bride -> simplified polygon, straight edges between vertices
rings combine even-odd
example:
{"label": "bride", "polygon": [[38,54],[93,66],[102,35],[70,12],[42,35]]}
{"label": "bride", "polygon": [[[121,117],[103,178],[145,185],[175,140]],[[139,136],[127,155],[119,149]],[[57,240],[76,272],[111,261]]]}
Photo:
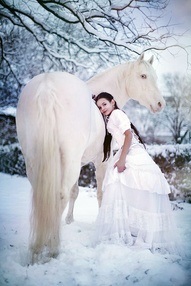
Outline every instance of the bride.
{"label": "bride", "polygon": [[[96,222],[95,239],[94,243],[97,244],[101,242],[118,243],[123,243],[130,246],[138,246],[149,249],[153,252],[156,250],[162,252],[178,253],[178,244],[175,237],[177,230],[172,216],[171,205],[168,195],[170,191],[169,185],[160,169],[147,152],[141,139],[135,127],[129,120],[127,116],[123,111],[119,109],[112,95],[103,91],[94,99],[105,120],[107,130],[104,143],[104,161],[108,159],[108,163],[106,172],[102,187],[103,191],[103,199]],[[118,151],[115,153],[112,149],[113,142],[118,145]]]}

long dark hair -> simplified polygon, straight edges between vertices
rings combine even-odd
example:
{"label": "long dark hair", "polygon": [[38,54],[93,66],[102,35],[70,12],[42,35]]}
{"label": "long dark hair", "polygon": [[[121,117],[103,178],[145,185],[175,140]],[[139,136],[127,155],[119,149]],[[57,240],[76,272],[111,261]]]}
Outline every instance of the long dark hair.
{"label": "long dark hair", "polygon": [[[111,150],[111,144],[112,136],[108,131],[105,123],[106,133],[103,146],[104,157],[102,162],[106,161],[109,158]],[[102,98],[103,98],[109,101],[110,103],[113,99],[115,103],[114,105],[114,109],[119,109],[118,105],[117,104],[112,95],[106,92],[101,92],[101,93],[97,95],[94,99],[97,105],[97,101]],[[145,146],[143,141],[139,134],[139,133],[136,127],[131,123],[131,127],[141,143]]]}

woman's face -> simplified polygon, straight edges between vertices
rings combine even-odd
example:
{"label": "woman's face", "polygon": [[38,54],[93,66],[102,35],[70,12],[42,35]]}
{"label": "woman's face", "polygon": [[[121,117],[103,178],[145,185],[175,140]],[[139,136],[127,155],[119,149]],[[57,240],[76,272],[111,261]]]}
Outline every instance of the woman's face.
{"label": "woman's face", "polygon": [[101,113],[105,116],[111,115],[109,114],[114,110],[115,100],[114,102],[113,98],[111,102],[108,100],[104,98],[102,98],[97,101],[97,105]]}

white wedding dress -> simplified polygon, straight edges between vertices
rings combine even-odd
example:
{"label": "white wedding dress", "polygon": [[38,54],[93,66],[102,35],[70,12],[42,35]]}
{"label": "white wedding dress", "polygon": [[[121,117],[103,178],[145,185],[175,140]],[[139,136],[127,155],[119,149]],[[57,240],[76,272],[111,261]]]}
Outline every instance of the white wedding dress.
{"label": "white wedding dress", "polygon": [[112,113],[107,124],[107,129],[112,135],[113,139],[118,145],[119,149],[116,154],[109,159],[106,174],[103,183],[103,199],[96,222],[94,242],[96,244],[101,242],[114,243],[123,243],[130,246],[137,246],[151,249],[152,252],[156,250],[162,251],[177,252],[176,227],[174,223],[173,216],[169,199],[170,188],[163,174],[158,166],[149,155],[142,144],[140,143],[132,130],[133,138],[129,151],[126,157],[126,170],[120,174],[114,166],[115,162],[119,159],[121,150],[124,140],[124,133],[126,129],[131,129],[129,120],[127,116],[123,111],[116,109]]}

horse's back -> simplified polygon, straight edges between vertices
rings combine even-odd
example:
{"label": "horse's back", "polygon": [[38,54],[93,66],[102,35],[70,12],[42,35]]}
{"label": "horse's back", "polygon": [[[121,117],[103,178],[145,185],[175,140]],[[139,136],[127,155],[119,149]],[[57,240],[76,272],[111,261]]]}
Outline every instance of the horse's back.
{"label": "horse's back", "polygon": [[[17,122],[17,131],[19,140],[24,153],[31,149],[31,152],[34,152],[34,148],[32,144],[38,142],[38,132],[41,132],[40,129],[49,128],[48,123],[44,126],[40,124],[40,119],[45,113],[49,118],[51,123],[55,121],[57,132],[58,139],[63,149],[65,148],[65,152],[76,153],[72,155],[77,155],[82,156],[89,144],[94,144],[95,136],[103,136],[103,121],[95,105],[92,100],[90,91],[85,83],[75,76],[65,72],[55,72],[51,73],[47,73],[36,76],[24,87],[19,99],[16,118]],[[100,131],[101,127],[101,133],[97,135]]]}
{"label": "horse's back", "polygon": [[72,111],[78,112],[79,109],[86,108],[88,107],[89,101],[86,100],[90,97],[90,93],[85,83],[75,76],[65,72],[56,72],[52,73],[47,73],[38,75],[33,78],[24,88],[20,96],[17,109],[17,114],[24,111],[27,116],[35,116],[33,112],[36,112],[38,101],[40,99],[43,105],[42,108],[44,109],[48,107],[53,102],[58,106],[56,107],[64,108],[66,113],[69,109],[68,115],[73,116]]}
{"label": "horse's back", "polygon": [[87,105],[87,98],[89,95],[88,91],[84,83],[73,75],[66,73],[57,72],[53,73],[41,74],[34,77],[24,88],[20,96],[17,108],[17,119],[19,120],[21,115],[23,121],[23,116],[29,119],[32,125],[32,120],[37,120],[40,112],[48,112],[52,108],[53,103],[54,105],[53,112],[58,113],[58,109],[62,109],[62,117],[74,117],[74,112],[78,112],[79,109],[85,108],[83,104],[79,104],[84,101],[84,104]]}

